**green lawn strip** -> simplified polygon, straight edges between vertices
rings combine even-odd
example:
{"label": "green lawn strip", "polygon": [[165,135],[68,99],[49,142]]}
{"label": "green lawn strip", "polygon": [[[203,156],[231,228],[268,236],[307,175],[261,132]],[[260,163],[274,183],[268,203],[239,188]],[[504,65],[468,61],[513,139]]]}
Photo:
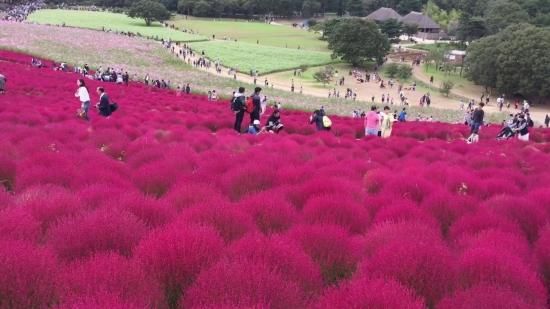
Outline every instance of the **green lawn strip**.
{"label": "green lawn strip", "polygon": [[201,36],[178,31],[165,27],[159,23],[154,23],[150,26],[146,26],[144,21],[140,19],[133,19],[123,14],[112,13],[108,12],[83,11],[51,9],[39,10],[31,14],[27,20],[34,23],[57,25],[65,24],[66,26],[84,28],[99,30],[103,29],[108,30],[130,32],[155,39],[163,39],[175,41],[189,42],[196,41],[203,41],[207,39]]}
{"label": "green lawn strip", "polygon": [[205,52],[205,56],[214,61],[220,60],[223,66],[236,69],[240,72],[247,74],[252,70],[258,70],[261,75],[295,69],[301,66],[316,66],[339,62],[339,60],[332,59],[329,52],[320,52],[264,46],[250,43],[225,41],[210,41],[206,42],[202,42],[190,43],[191,47],[195,52],[200,53]]}
{"label": "green lawn strip", "polygon": [[301,49],[317,51],[328,51],[328,44],[324,41],[320,40],[320,35],[313,32],[284,25],[275,25],[258,22],[238,21],[231,19],[193,18],[186,19],[178,15],[172,20],[168,22],[181,29],[187,29],[211,39],[214,34],[216,39],[223,39],[225,38],[250,43],[278,47],[294,49],[300,48]]}

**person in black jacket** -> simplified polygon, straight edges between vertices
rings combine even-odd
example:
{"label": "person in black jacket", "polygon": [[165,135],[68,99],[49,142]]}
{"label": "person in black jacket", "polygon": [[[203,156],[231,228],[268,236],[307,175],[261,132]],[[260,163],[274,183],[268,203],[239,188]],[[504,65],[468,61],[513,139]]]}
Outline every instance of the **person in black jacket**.
{"label": "person in black jacket", "polygon": [[242,122],[244,117],[245,109],[245,94],[244,96],[245,89],[244,87],[240,87],[237,93],[235,93],[233,98],[232,105],[232,109],[235,114],[235,119],[234,128],[238,133],[242,133],[241,130]]}
{"label": "person in black jacket", "polygon": [[480,128],[483,124],[484,117],[484,113],[483,108],[485,104],[481,101],[478,108],[476,108],[472,115],[471,134],[469,138],[467,140],[468,143],[474,143],[478,141],[479,141],[479,130]]}
{"label": "person in black jacket", "polygon": [[256,87],[252,96],[253,108],[252,112],[250,114],[250,121],[251,125],[255,120],[260,120],[261,104],[261,100],[260,93],[263,89],[259,87]]}
{"label": "person in black jacket", "polygon": [[284,127],[280,119],[280,111],[277,109],[275,109],[272,114],[268,119],[265,129],[267,132],[274,133],[279,133],[283,128]]}
{"label": "person in black jacket", "polygon": [[5,92],[6,82],[7,84],[7,79],[4,75],[0,74],[0,94],[2,94]]}
{"label": "person in black jacket", "polygon": [[326,130],[323,123],[323,118],[325,115],[324,109],[322,108],[318,110],[315,110],[310,118],[310,122],[312,125],[314,122],[318,131]]}
{"label": "person in black jacket", "polygon": [[100,115],[106,117],[110,116],[112,112],[111,110],[111,106],[110,101],[103,87],[97,87],[97,92],[100,97],[100,101],[97,106]]}

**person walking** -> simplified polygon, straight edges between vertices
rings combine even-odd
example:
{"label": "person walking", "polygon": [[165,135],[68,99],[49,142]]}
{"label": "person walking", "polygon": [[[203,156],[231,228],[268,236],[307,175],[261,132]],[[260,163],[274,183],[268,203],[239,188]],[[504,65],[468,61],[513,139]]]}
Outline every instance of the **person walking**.
{"label": "person walking", "polygon": [[377,108],[376,106],[372,106],[370,111],[366,114],[364,123],[365,127],[365,136],[378,136],[378,132],[380,124],[380,117],[378,113],[376,112]]}
{"label": "person walking", "polygon": [[391,136],[393,121],[395,120],[394,117],[389,114],[390,109],[388,105],[384,107],[384,111],[385,112],[381,113],[383,117],[381,121],[381,137],[384,138],[388,138]]}
{"label": "person walking", "polygon": [[79,99],[81,103],[81,107],[78,116],[85,120],[89,120],[88,111],[89,111],[90,103],[90,97],[88,89],[85,84],[85,82],[82,78],[77,80],[77,85],[78,89],[75,93],[75,97],[79,98]]}
{"label": "person walking", "polygon": [[546,114],[544,123],[545,123],[546,128],[548,128],[550,125],[550,116],[547,114]]}
{"label": "person walking", "polygon": [[245,112],[245,94],[244,96],[245,89],[244,87],[240,87],[237,93],[235,93],[233,99],[232,98],[231,108],[235,115],[235,119],[234,128],[240,135],[241,131],[241,127]]}

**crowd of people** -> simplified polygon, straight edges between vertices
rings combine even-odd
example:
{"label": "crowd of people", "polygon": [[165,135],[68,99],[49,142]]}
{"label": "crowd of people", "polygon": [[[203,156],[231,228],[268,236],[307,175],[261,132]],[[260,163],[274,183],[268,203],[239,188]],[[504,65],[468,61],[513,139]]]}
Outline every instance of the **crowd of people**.
{"label": "crowd of people", "polygon": [[32,1],[13,6],[6,13],[3,19],[9,21],[21,22],[25,21],[29,14],[37,10],[45,7],[45,2],[42,0],[37,1]]}
{"label": "crowd of people", "polygon": [[239,134],[243,133],[242,128],[242,123],[246,114],[250,114],[250,122],[246,133],[255,135],[263,133],[279,133],[284,127],[281,121],[280,111],[281,105],[277,104],[273,106],[273,110],[266,123],[262,128],[261,123],[261,117],[267,110],[266,106],[267,98],[261,95],[262,88],[258,87],[255,87],[254,92],[247,97],[245,93],[246,89],[244,87],[240,87],[235,93],[234,91],[231,101],[231,109],[235,116],[234,129]]}
{"label": "crowd of people", "polygon": [[[77,110],[77,116],[89,122],[89,110],[91,102],[90,94],[88,89],[85,83],[84,79],[77,79],[77,85],[78,87],[75,93],[75,97],[79,99],[81,106],[79,110]],[[97,87],[96,92],[99,97],[99,101],[96,105],[96,108],[99,114],[104,117],[109,118],[113,112],[115,112],[118,108],[118,104],[111,102],[103,87]]]}

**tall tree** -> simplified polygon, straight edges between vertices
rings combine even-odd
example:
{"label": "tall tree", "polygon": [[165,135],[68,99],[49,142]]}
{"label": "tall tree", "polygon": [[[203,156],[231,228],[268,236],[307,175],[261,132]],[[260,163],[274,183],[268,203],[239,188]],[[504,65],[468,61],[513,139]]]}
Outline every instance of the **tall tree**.
{"label": "tall tree", "polygon": [[151,0],[140,0],[132,5],[130,9],[127,14],[130,18],[139,18],[144,19],[147,26],[151,26],[152,22],[157,21],[162,22],[170,18],[170,13],[165,6],[158,2]]}
{"label": "tall tree", "polygon": [[511,24],[528,22],[529,16],[526,11],[522,9],[518,3],[507,0],[495,0],[490,3],[486,12],[486,24],[489,34],[494,34],[502,30]]}
{"label": "tall tree", "polygon": [[355,66],[361,66],[365,65],[369,62],[375,61],[380,64],[383,63],[383,59],[390,49],[390,45],[386,36],[381,33],[377,25],[373,22],[357,18],[351,18],[340,21],[334,28],[328,37],[329,47],[333,52],[332,57],[335,58],[340,57],[345,61]]}
{"label": "tall tree", "polygon": [[509,27],[495,35],[488,36],[473,43],[469,46],[465,64],[468,77],[478,84],[495,88],[500,92],[510,94],[520,94],[532,98],[550,98],[550,52],[550,29],[538,27],[526,24],[517,24]]}
{"label": "tall tree", "polygon": [[389,19],[378,24],[382,33],[383,33],[390,39],[398,38],[403,32],[403,27],[402,23],[394,19]]}
{"label": "tall tree", "polygon": [[346,9],[350,16],[365,16],[365,13],[362,0],[348,0],[346,4]]}
{"label": "tall tree", "polygon": [[480,38],[484,36],[488,33],[485,21],[482,17],[475,16],[473,17],[465,14],[461,16],[457,30],[457,35],[458,39],[464,42],[469,42]]}

